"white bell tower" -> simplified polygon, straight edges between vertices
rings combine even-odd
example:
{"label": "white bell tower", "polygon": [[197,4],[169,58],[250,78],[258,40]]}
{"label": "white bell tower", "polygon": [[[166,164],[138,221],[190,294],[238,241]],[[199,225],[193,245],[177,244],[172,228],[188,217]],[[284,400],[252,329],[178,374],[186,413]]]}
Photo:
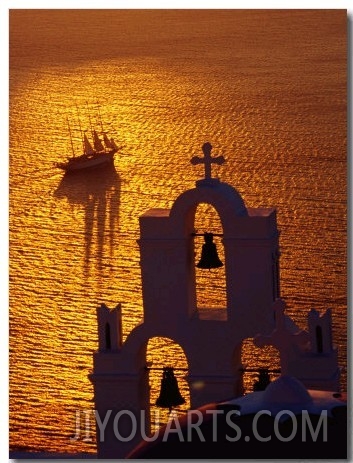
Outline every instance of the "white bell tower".
{"label": "white bell tower", "polygon": [[[140,217],[140,258],[143,299],[144,320],[129,335],[122,345],[119,325],[120,307],[115,309],[118,315],[108,315],[105,305],[98,309],[98,321],[100,333],[100,348],[94,355],[94,370],[90,378],[94,385],[95,405],[102,421],[108,409],[129,410],[136,416],[140,430],[140,410],[146,410],[145,430],[149,427],[149,411],[148,372],[145,368],[147,343],[150,338],[159,336],[171,338],[183,348],[189,364],[188,379],[190,394],[191,408],[196,408],[204,404],[240,395],[242,391],[241,353],[243,340],[259,333],[270,334],[275,326],[273,306],[279,295],[279,237],[275,208],[247,208],[240,194],[230,185],[212,177],[211,172],[212,163],[223,164],[223,156],[211,157],[211,143],[206,143],[202,146],[204,157],[192,157],[192,164],[204,163],[206,177],[196,182],[195,188],[186,191],[177,198],[171,209],[151,209]],[[213,206],[219,214],[223,230],[223,241],[225,256],[226,294],[226,307],[221,311],[197,308],[196,295],[194,245],[194,224],[196,208],[201,203],[207,203]],[[104,443],[97,432],[99,458],[123,458],[141,439],[141,433],[137,433],[136,439],[128,442],[115,437],[113,415],[108,422]],[[129,434],[130,430],[128,422],[120,434]],[[110,340],[105,338],[110,332]]]}

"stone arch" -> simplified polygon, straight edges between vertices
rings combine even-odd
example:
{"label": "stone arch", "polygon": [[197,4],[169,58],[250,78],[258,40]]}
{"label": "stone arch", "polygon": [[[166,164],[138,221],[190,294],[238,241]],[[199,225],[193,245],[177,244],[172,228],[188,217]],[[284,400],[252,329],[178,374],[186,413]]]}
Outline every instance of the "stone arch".
{"label": "stone arch", "polygon": [[[154,404],[156,397],[156,392],[160,386],[161,370],[156,370],[153,368],[161,368],[164,366],[177,366],[186,370],[181,373],[180,371],[175,372],[181,392],[186,402],[181,408],[185,412],[190,405],[190,396],[188,383],[184,376],[186,376],[189,368],[189,360],[187,350],[184,345],[187,340],[180,339],[176,339],[168,329],[163,331],[155,330],[152,326],[141,324],[132,330],[125,342],[123,348],[123,358],[126,359],[125,368],[125,372],[138,375],[140,383],[148,387],[141,388],[140,393],[140,405],[145,403],[145,409],[147,414],[150,418],[150,429],[153,433],[155,429],[155,420],[157,408]],[[161,362],[154,361],[152,365],[148,364],[153,356],[149,350],[149,344],[158,338],[160,343],[159,347],[162,351],[167,349],[162,346],[166,339],[169,345],[174,345],[174,351],[178,351],[181,358],[176,364],[175,359],[175,355],[169,354],[165,360]],[[168,420],[168,410],[161,409],[159,415],[161,419],[160,425]],[[145,381],[142,380],[145,376]]]}
{"label": "stone arch", "polygon": [[193,300],[194,307],[189,303],[189,314],[197,309],[196,302],[196,296],[194,260],[194,244],[192,235],[195,231],[194,227],[196,210],[199,205],[203,203],[210,205],[215,209],[219,217],[221,224],[223,233],[224,255],[226,290],[226,305],[225,320],[230,318],[235,309],[235,305],[234,301],[235,297],[232,287],[234,278],[234,248],[236,239],[243,235],[244,227],[248,227],[248,212],[241,196],[236,189],[229,185],[213,179],[210,181],[199,181],[196,188],[187,191],[183,193],[177,198],[168,214],[168,226],[169,238],[172,240],[185,240],[185,255],[189,257],[189,262],[185,269],[188,281],[192,282],[189,286],[189,301]]}
{"label": "stone arch", "polygon": [[225,264],[225,254],[223,240],[222,238],[223,234],[222,224],[219,214],[212,204],[205,203],[199,203],[196,208],[194,225],[198,235],[194,237],[195,275],[196,307],[199,310],[203,308],[214,309],[226,309],[227,303],[225,265],[211,270],[197,268],[197,265],[201,258],[204,241],[203,233],[210,232],[217,235],[212,239],[216,247],[219,259]]}
{"label": "stone arch", "polygon": [[233,221],[234,215],[241,217],[248,215],[244,202],[237,190],[229,185],[224,183],[217,183],[217,188],[212,188],[200,187],[189,190],[181,194],[174,203],[170,212],[170,218],[172,225],[171,230],[173,230],[177,236],[187,236],[193,232],[193,225],[197,206],[201,203],[206,203],[211,205],[216,209],[221,221],[223,230],[226,236],[232,232],[234,225]]}
{"label": "stone arch", "polygon": [[190,406],[190,397],[189,386],[186,379],[188,368],[188,360],[185,351],[180,344],[175,342],[172,338],[163,336],[149,338],[147,345],[147,362],[152,362],[149,378],[150,412],[151,416],[151,430],[153,433],[154,423],[157,427],[158,423],[153,419],[157,416],[160,425],[164,423],[168,420],[169,414],[169,409],[158,408],[155,404],[160,392],[161,384],[161,380],[163,372],[161,368],[168,366],[175,368],[174,373],[178,383],[179,390],[186,403],[175,408],[177,413],[185,413]]}
{"label": "stone arch", "polygon": [[280,364],[280,358],[279,351],[274,347],[270,345],[266,345],[260,348],[255,345],[252,338],[247,338],[242,341],[241,360],[244,371],[243,378],[244,392],[246,393],[253,392],[253,384],[258,378],[258,372],[260,368],[270,368],[270,376],[271,380],[275,379],[278,375]]}

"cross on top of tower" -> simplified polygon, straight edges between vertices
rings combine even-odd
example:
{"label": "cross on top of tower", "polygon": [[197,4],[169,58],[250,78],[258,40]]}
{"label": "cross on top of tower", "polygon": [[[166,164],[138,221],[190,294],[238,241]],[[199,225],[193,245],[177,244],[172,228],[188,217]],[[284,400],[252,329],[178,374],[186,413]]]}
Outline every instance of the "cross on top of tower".
{"label": "cross on top of tower", "polygon": [[212,157],[211,155],[212,145],[208,142],[207,142],[202,146],[202,150],[204,154],[204,157],[200,158],[202,157],[196,156],[192,157],[190,162],[194,165],[200,164],[203,163],[205,167],[205,179],[208,180],[212,178],[211,173],[211,165],[212,163],[221,165],[225,162],[225,158],[222,156]]}

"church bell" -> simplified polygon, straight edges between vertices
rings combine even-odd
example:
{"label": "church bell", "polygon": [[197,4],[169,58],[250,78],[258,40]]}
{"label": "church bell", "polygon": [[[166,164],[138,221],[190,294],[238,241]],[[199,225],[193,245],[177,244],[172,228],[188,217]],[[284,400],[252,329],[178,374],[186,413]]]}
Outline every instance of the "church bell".
{"label": "church bell", "polygon": [[184,399],[181,395],[178,386],[177,380],[174,375],[173,367],[163,367],[163,376],[161,382],[161,387],[160,394],[156,402],[156,405],[162,408],[167,408],[171,410],[174,407],[185,403]]}
{"label": "church bell", "polygon": [[204,238],[205,242],[202,247],[202,251],[200,260],[196,266],[202,269],[208,269],[217,268],[223,266],[223,262],[219,259],[216,246],[213,242],[213,233],[204,233]]}
{"label": "church bell", "polygon": [[253,390],[256,391],[262,391],[266,389],[266,388],[270,383],[271,382],[269,374],[269,370],[266,368],[260,368],[259,371],[258,377],[258,381],[254,382],[253,386]]}

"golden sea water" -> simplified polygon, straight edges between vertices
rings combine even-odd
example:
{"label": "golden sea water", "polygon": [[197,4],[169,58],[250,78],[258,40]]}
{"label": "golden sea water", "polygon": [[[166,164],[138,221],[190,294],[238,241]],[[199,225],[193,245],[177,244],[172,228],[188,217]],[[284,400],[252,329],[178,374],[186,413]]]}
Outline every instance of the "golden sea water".
{"label": "golden sea water", "polygon": [[[111,308],[122,303],[124,339],[143,316],[139,260],[139,216],[152,207],[170,208],[177,197],[203,176],[203,167],[190,165],[190,157],[201,154],[201,145],[208,140],[214,147],[213,154],[224,155],[227,163],[213,168],[214,174],[238,189],[248,207],[276,206],[281,238],[281,294],[287,305],[287,312],[304,329],[308,310],[332,308],[334,340],[339,349],[340,366],[346,367],[347,298],[346,294],[346,12],[342,10],[275,10],[10,10],[10,448],[34,451],[95,452],[94,430],[87,439],[74,440],[76,411],[93,409],[93,388],[87,377],[92,369],[92,354],[97,348],[96,307],[103,302]],[[114,170],[67,177],[53,165],[72,154],[66,118],[70,119],[76,153],[80,146],[77,110],[84,130],[97,122],[97,101],[104,127],[124,149],[116,156]],[[188,364],[181,348],[169,340],[155,339],[150,342],[146,361],[157,367],[170,364],[184,369]],[[215,286],[205,276],[198,275],[198,301],[216,306],[224,301],[224,276],[220,269]],[[261,366],[278,367],[278,355],[274,349],[258,350],[247,340],[242,361],[250,368]],[[219,231],[219,220],[209,208],[199,207],[196,220],[196,229]],[[156,400],[160,380],[157,373],[151,373],[151,403]],[[176,373],[185,399],[189,393],[182,373]],[[255,374],[245,374],[245,386],[250,390]],[[346,375],[343,369],[342,384],[346,388]]]}

